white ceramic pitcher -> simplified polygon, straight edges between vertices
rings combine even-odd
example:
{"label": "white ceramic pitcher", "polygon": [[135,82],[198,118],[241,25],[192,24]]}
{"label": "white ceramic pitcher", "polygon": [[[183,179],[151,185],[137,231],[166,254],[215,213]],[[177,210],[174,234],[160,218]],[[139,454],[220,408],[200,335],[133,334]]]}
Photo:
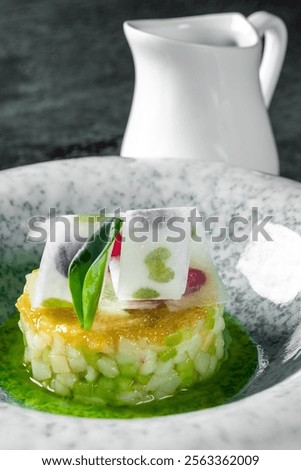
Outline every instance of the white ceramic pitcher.
{"label": "white ceramic pitcher", "polygon": [[[276,174],[279,170],[278,155],[266,108],[270,102],[280,73],[287,45],[287,30],[281,19],[266,12],[257,12],[246,18],[238,13],[228,13],[162,20],[146,20],[128,21],[123,26],[133,55],[136,77],[132,106],[121,150],[121,156],[141,158],[181,158],[219,161]],[[265,41],[262,55],[262,36]]]}

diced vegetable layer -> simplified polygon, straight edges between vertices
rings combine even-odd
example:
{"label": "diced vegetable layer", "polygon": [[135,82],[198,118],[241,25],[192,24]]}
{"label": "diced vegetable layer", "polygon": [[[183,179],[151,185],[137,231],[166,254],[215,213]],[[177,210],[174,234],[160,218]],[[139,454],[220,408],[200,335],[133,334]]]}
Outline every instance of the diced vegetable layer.
{"label": "diced vegetable layer", "polygon": [[[24,302],[24,298],[18,306],[21,312],[19,325],[24,337],[25,346],[24,361],[31,372],[32,377],[44,387],[53,392],[85,403],[123,405],[134,405],[169,396],[211,376],[217,371],[224,357],[225,352],[224,333],[223,306],[217,306],[207,311],[205,315],[188,315],[190,322],[183,323],[175,330],[166,329],[164,338],[154,333],[148,337],[143,335],[143,330],[139,330],[140,334],[126,337],[122,334],[124,330],[119,323],[119,335],[108,341],[104,330],[98,328],[88,342],[83,338],[72,342],[72,323],[64,322],[57,324],[56,328],[49,329],[48,309],[40,310],[40,322],[36,318],[30,308],[30,304]],[[128,316],[124,321],[131,324],[131,320]],[[66,334],[66,329],[70,329],[70,335]],[[30,311],[25,309],[26,304]]]}

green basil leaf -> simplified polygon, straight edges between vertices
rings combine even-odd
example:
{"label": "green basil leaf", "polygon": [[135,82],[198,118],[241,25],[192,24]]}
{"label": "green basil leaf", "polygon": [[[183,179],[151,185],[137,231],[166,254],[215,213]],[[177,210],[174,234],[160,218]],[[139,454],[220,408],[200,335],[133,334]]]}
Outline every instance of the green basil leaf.
{"label": "green basil leaf", "polygon": [[82,327],[87,328],[91,327],[96,313],[99,299],[101,293],[104,280],[108,257],[110,247],[120,231],[122,224],[121,218],[112,218],[104,221],[93,235],[87,241],[75,256],[70,264],[68,273],[69,285],[75,311]]}
{"label": "green basil leaf", "polygon": [[100,294],[101,293],[104,280],[108,257],[108,248],[102,255],[98,257],[96,261],[91,266],[86,275],[84,282],[82,294],[83,313],[84,321],[84,328],[88,329],[91,328],[98,305]]}

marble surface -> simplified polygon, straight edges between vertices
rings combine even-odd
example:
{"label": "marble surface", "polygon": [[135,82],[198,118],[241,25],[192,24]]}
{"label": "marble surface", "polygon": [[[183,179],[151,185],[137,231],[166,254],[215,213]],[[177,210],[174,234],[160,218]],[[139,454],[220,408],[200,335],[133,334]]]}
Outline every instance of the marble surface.
{"label": "marble surface", "polygon": [[86,2],[79,0],[1,0],[0,52],[0,169],[35,162],[85,156],[118,154],[131,103],[134,80],[134,72],[130,52],[122,31],[122,22],[128,19],[181,16],[227,11],[239,11],[247,16],[257,10],[266,10],[282,17],[287,24],[289,35],[288,51],[278,86],[270,108],[270,116],[279,152],[282,175],[301,181],[301,136],[300,132],[301,100],[301,28],[300,11],[293,0],[230,0],[226,2],[219,0],[164,0],[90,0]]}
{"label": "marble surface", "polygon": [[[236,402],[207,410],[159,418],[131,420],[99,420],[65,417],[36,412],[11,404],[4,393],[0,399],[0,425],[0,447],[6,449],[229,449],[300,449],[301,433],[299,418],[301,411],[301,343],[299,334],[301,322],[301,298],[299,284],[287,303],[282,303],[271,294],[276,281],[279,291],[285,293],[287,284],[295,281],[298,268],[290,258],[292,254],[288,245],[294,240],[295,258],[301,260],[301,222],[300,218],[301,186],[296,182],[218,164],[203,164],[199,162],[175,161],[139,161],[111,157],[68,160],[12,169],[0,173],[0,254],[2,261],[0,281],[0,316],[2,320],[12,312],[16,297],[20,294],[24,280],[20,272],[28,265],[36,265],[42,248],[26,242],[28,218],[34,215],[47,215],[49,207],[56,207],[59,213],[96,211],[102,207],[112,210],[117,207],[127,208],[197,205],[204,216],[220,216],[220,224],[211,228],[208,238],[218,234],[220,225],[227,225],[231,217],[239,215],[250,219],[252,208],[257,207],[261,217],[273,216],[272,223],[276,239],[285,230],[285,236],[279,239],[283,248],[276,260],[280,278],[275,278],[269,262],[273,261],[273,250],[266,246],[261,262],[267,279],[274,278],[274,286],[262,280],[266,288],[260,295],[251,278],[242,274],[239,264],[252,244],[250,238],[240,243],[233,241],[231,229],[223,243],[211,243],[212,254],[218,270],[231,296],[230,311],[246,325],[260,349],[260,369]],[[12,274],[4,269],[5,264],[17,267]],[[246,226],[246,234],[250,233],[250,226]]]}

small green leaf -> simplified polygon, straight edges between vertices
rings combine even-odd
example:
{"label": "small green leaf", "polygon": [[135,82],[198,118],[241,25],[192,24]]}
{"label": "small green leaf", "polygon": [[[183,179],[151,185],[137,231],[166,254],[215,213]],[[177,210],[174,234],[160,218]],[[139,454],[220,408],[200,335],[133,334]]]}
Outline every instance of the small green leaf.
{"label": "small green leaf", "polygon": [[84,328],[88,329],[91,328],[98,305],[100,294],[102,290],[107,263],[108,257],[108,249],[106,249],[101,256],[100,255],[92,265],[88,271],[85,278],[84,283],[82,294],[83,313],[84,319]]}
{"label": "small green leaf", "polygon": [[121,218],[112,218],[104,221],[97,230],[84,245],[75,256],[70,264],[68,276],[69,280],[69,286],[75,311],[82,327],[87,329],[91,327],[94,319],[103,285],[109,252],[109,248],[120,231],[122,224]]}

